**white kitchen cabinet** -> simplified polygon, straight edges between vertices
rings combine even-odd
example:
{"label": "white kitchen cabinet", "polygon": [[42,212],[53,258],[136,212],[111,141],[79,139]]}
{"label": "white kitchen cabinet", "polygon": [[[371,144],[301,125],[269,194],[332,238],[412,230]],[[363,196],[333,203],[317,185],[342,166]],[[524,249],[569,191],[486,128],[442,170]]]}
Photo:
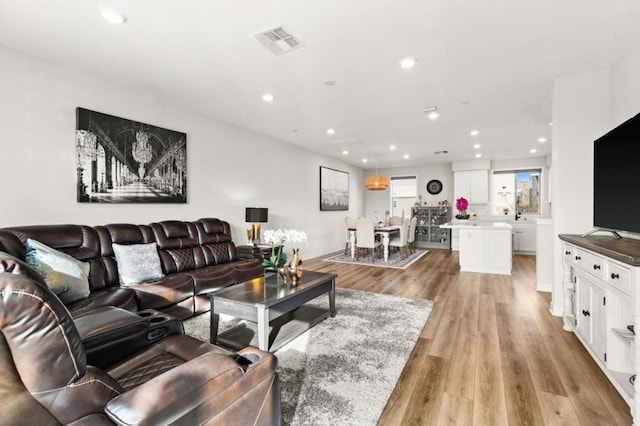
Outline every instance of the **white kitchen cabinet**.
{"label": "white kitchen cabinet", "polygon": [[489,170],[467,170],[465,171],[454,171],[454,200],[464,196],[471,204],[485,204],[489,202]]}
{"label": "white kitchen cabinet", "polygon": [[514,252],[517,252],[534,254],[537,250],[536,243],[537,238],[535,229],[518,229],[514,227],[513,232],[513,248]]}
{"label": "white kitchen cabinet", "polygon": [[616,239],[612,236],[583,236],[561,234],[562,246],[564,309],[564,330],[575,332],[578,338],[620,394],[632,408],[636,425],[640,411],[640,396],[636,394],[630,380],[640,366],[635,359],[640,343],[635,341],[635,334],[628,329],[629,326],[640,327],[640,294],[635,290],[640,284],[640,242],[629,238]]}
{"label": "white kitchen cabinet", "polygon": [[512,246],[511,227],[507,224],[494,223],[496,224],[479,225],[461,225],[453,224],[448,226],[459,228],[459,259],[461,271],[509,275],[511,275],[512,265]]}

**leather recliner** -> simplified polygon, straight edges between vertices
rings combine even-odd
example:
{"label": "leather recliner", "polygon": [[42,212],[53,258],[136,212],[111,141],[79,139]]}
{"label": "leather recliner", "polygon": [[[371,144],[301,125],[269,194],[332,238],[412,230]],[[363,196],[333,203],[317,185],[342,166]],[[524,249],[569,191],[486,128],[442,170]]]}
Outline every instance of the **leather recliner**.
{"label": "leather recliner", "polygon": [[62,303],[46,286],[37,273],[25,263],[10,255],[0,252],[0,378],[1,424],[135,425],[175,424],[280,425],[280,392],[276,366],[277,360],[272,354],[249,347],[233,353],[182,334],[175,334],[162,339],[115,365],[102,369],[88,365],[84,347],[72,318]]}

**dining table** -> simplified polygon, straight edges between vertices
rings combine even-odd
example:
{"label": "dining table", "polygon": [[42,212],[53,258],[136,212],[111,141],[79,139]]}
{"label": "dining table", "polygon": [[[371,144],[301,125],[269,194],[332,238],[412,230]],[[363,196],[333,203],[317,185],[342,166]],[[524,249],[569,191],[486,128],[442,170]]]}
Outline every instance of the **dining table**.
{"label": "dining table", "polygon": [[[383,248],[384,258],[385,262],[388,261],[389,253],[389,249],[390,235],[400,231],[401,227],[400,225],[386,225],[380,224],[374,226],[374,234],[381,236]],[[350,233],[351,256],[353,260],[356,255],[356,227],[349,227],[348,229]]]}

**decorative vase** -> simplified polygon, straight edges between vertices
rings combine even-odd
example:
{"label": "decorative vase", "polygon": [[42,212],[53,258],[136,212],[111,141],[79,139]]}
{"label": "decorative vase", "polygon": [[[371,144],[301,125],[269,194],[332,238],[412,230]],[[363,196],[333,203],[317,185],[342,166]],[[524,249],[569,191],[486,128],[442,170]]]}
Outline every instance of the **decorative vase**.
{"label": "decorative vase", "polygon": [[302,275],[302,270],[300,267],[301,261],[299,257],[299,249],[297,248],[292,249],[293,253],[293,257],[289,265],[289,274],[291,281],[294,286],[298,284],[299,280]]}

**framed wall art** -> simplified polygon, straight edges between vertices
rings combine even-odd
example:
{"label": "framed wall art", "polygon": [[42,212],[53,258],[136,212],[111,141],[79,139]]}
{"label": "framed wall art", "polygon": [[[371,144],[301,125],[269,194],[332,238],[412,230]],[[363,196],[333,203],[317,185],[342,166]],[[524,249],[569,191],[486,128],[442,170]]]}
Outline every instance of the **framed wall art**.
{"label": "framed wall art", "polygon": [[106,114],[78,107],[76,111],[76,125],[75,140],[76,148],[77,202],[112,203],[186,203],[187,187],[186,134],[181,132]]}
{"label": "framed wall art", "polygon": [[349,173],[321,166],[320,167],[320,211],[341,211],[349,209]]}

